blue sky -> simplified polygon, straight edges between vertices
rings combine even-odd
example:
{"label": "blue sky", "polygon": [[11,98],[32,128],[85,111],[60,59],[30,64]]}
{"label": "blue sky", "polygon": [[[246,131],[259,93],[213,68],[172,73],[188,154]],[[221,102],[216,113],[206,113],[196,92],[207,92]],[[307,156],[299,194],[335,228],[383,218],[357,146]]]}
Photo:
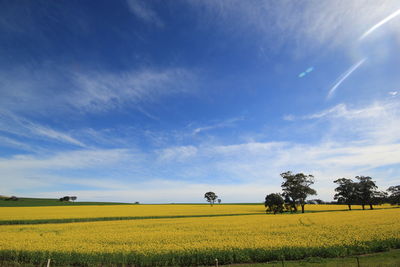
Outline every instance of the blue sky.
{"label": "blue sky", "polygon": [[65,195],[77,195],[79,200],[120,201],[151,203],[170,202],[203,202],[204,192],[212,190],[226,202],[261,202],[267,193],[280,192],[280,173],[290,170],[315,175],[318,198],[332,200],[335,178],[371,175],[382,190],[400,181],[400,25],[400,3],[396,1],[250,1],[230,0],[156,1],[0,1],[0,164],[1,194],[42,197],[59,197]]}

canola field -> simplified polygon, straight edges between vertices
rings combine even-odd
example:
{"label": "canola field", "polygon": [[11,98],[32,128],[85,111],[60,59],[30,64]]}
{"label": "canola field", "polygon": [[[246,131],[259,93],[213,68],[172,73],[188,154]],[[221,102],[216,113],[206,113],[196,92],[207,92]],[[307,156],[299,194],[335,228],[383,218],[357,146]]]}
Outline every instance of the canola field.
{"label": "canola field", "polygon": [[206,215],[221,215],[265,213],[265,209],[262,204],[258,205],[215,205],[211,208],[210,205],[178,205],[172,204],[170,205],[125,205],[103,206],[85,206],[31,207],[6,207],[0,208],[0,221],[11,220],[34,220],[82,218],[101,218],[124,217],[159,217],[166,216],[170,217],[183,216]]}
{"label": "canola field", "polygon": [[[71,265],[89,266],[119,264],[142,266],[171,266],[212,265],[217,257],[220,264],[229,263],[260,262],[285,259],[299,259],[312,256],[325,257],[333,257],[384,250],[391,248],[400,248],[400,209],[390,208],[371,210],[335,211],[336,207],[326,205],[307,205],[308,210],[324,211],[322,206],[331,212],[322,212],[274,215],[265,214],[263,205],[223,205],[211,207],[206,205],[143,205],[137,206],[134,216],[163,215],[208,215],[231,213],[239,214],[248,212],[248,215],[209,217],[190,217],[134,220],[102,221],[49,224],[21,225],[0,225],[0,260],[27,262],[42,264],[50,257],[54,265]],[[41,218],[53,218],[58,215],[50,212],[46,215],[43,210],[37,214],[21,214],[16,209],[15,216],[20,219]],[[96,206],[87,216],[105,216],[105,211],[112,211],[106,208],[102,213]],[[114,206],[115,210],[112,216],[120,215],[125,206],[118,207]],[[67,215],[84,216],[78,205],[77,210]],[[2,218],[12,219],[12,213],[1,214]]]}
{"label": "canola field", "polygon": [[[245,205],[220,205],[216,204],[212,208],[206,204],[202,205],[172,204],[164,204],[162,205],[113,205],[107,206],[103,205],[97,206],[56,206],[34,207],[0,207],[0,224],[18,224],[66,222],[93,221],[119,219],[161,218],[205,216],[265,214],[265,209],[263,204]],[[306,211],[334,211],[347,210],[347,205],[330,205],[322,204],[320,205],[306,205]],[[390,205],[380,205],[374,207],[380,209],[393,207]],[[360,205],[352,205],[353,210],[361,209]]]}

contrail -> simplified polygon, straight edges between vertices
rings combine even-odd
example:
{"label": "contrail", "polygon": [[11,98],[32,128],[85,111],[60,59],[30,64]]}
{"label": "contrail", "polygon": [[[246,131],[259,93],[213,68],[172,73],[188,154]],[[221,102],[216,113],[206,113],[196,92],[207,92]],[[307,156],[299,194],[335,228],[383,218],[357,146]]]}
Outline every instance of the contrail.
{"label": "contrail", "polygon": [[358,68],[366,61],[366,57],[355,64],[353,66],[340,76],[339,75],[339,79],[335,84],[329,91],[327,98],[330,98],[336,90],[341,84],[345,79],[346,79]]}
{"label": "contrail", "polygon": [[399,9],[376,24],[369,29],[365,32],[364,33],[359,39],[360,40],[362,40],[374,31],[383,25],[397,16],[400,15],[400,9]]}

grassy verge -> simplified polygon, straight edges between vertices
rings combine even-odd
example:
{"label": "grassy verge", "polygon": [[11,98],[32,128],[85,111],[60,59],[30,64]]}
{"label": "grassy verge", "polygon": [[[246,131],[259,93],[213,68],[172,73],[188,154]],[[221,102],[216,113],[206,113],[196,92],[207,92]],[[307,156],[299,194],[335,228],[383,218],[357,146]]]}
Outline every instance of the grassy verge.
{"label": "grassy verge", "polygon": [[300,266],[305,267],[336,267],[340,266],[355,267],[361,266],[366,267],[389,267],[400,266],[400,250],[396,249],[385,252],[374,253],[370,254],[357,255],[345,257],[337,258],[327,258],[313,257],[306,259],[298,261],[284,261],[282,265],[282,261],[277,261],[266,263],[245,264],[225,265],[220,267],[283,267],[281,266],[290,267]]}
{"label": "grassy verge", "polygon": [[161,253],[142,254],[138,253],[98,253],[88,254],[69,252],[23,251],[0,251],[0,262],[15,262],[39,265],[44,265],[50,257],[52,261],[52,266],[66,266],[70,265],[79,266],[93,266],[132,265],[140,267],[151,266],[185,266],[214,265],[216,258],[221,265],[226,264],[267,262],[284,260],[285,262],[294,260],[323,258],[346,257],[344,256],[386,251],[393,249],[400,248],[400,240],[391,240],[366,242],[351,246],[340,246],[320,248],[307,248],[287,247],[275,250],[255,249],[206,250],[190,250]]}

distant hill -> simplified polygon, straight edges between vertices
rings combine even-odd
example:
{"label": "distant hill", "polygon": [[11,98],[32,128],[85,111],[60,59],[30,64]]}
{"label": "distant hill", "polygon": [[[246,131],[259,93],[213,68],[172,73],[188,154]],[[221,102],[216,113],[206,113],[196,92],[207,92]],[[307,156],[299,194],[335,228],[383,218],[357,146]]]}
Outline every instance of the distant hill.
{"label": "distant hill", "polygon": [[76,202],[59,201],[59,199],[45,198],[26,198],[22,197],[17,200],[6,200],[11,196],[8,196],[0,195],[0,207],[23,207],[46,206],[66,206],[89,205],[123,205],[131,204],[133,203],[128,203],[106,202],[84,202],[74,201]]}

